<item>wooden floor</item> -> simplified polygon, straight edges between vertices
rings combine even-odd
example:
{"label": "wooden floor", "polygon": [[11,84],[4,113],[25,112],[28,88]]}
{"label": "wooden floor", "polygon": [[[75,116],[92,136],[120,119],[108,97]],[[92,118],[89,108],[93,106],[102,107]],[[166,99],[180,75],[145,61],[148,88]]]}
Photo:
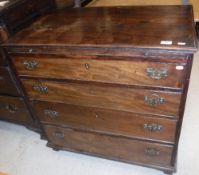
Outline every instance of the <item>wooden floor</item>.
{"label": "wooden floor", "polygon": [[[182,4],[182,0],[93,0],[89,5],[88,3],[88,7],[92,7],[107,6],[120,6],[137,5],[178,5]],[[195,20],[198,21],[199,21],[199,0],[189,0],[189,3],[193,5],[194,7],[194,12]]]}

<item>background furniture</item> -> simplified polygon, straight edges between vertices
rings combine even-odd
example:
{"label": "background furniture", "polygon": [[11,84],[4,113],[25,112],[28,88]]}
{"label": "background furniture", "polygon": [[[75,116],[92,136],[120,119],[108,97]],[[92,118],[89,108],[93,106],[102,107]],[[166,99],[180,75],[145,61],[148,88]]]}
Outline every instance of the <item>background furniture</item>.
{"label": "background furniture", "polygon": [[36,18],[34,17],[40,16],[53,9],[54,7],[55,9],[55,4],[54,0],[43,0],[41,1],[37,0],[31,1],[33,0],[9,0],[9,3],[6,3],[6,5],[2,7],[0,7],[0,15],[1,23],[2,23],[6,24],[7,28],[11,35],[18,31],[23,27]]}
{"label": "background furniture", "polygon": [[[196,39],[191,6],[153,6],[147,7],[102,8],[70,9],[64,12],[57,12],[43,17],[11,38],[9,42],[3,44],[14,67],[33,110],[41,124],[48,141],[48,145],[56,149],[62,149],[85,153],[159,169],[169,174],[175,171],[177,151],[191,69],[192,65],[193,54],[196,50]],[[92,22],[97,19],[96,23]]]}
{"label": "background furniture", "polygon": [[[7,56],[1,48],[0,51],[0,119],[24,125],[30,128],[38,130],[40,128],[33,114],[28,106],[26,99],[22,90],[20,84],[15,76],[11,65],[7,58]],[[40,1],[36,0],[9,0],[9,3],[6,3],[4,7],[0,7],[0,25],[1,41],[6,39],[11,36],[24,27],[29,24],[39,16],[43,15],[55,8],[55,4],[53,0],[44,0]]]}
{"label": "background furniture", "polygon": [[31,115],[28,110],[22,94],[21,90],[18,85],[16,79],[13,74],[11,69],[10,68],[7,63],[6,57],[2,49],[1,48],[0,65],[0,119],[1,119],[22,124],[30,126],[33,124],[33,120],[31,117]]}

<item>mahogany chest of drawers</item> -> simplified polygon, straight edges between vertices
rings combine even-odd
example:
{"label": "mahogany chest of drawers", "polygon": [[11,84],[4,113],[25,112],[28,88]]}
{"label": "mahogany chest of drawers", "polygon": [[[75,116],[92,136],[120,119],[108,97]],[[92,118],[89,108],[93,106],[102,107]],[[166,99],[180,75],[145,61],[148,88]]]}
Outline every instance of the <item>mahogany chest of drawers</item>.
{"label": "mahogany chest of drawers", "polygon": [[146,6],[144,7],[128,7],[73,9],[63,12],[58,12],[42,17],[31,25],[11,38],[7,43],[3,44],[15,69],[32,108],[41,124],[48,141],[48,145],[56,149],[63,149],[102,157],[155,168],[171,174],[175,171],[177,150],[186,99],[187,92],[192,64],[193,54],[196,50],[196,39],[193,21],[192,6]]}

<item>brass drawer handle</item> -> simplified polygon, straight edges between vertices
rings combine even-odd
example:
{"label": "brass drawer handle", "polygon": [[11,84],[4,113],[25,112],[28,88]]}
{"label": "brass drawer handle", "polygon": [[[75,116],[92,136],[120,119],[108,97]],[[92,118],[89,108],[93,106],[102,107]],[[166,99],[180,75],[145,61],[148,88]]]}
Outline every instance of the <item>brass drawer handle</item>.
{"label": "brass drawer handle", "polygon": [[145,155],[153,157],[159,156],[160,155],[160,151],[154,148],[146,148],[145,151]]}
{"label": "brass drawer handle", "polygon": [[47,86],[39,85],[33,85],[32,87],[34,91],[36,91],[42,93],[48,93],[48,87]]}
{"label": "brass drawer handle", "polygon": [[38,62],[34,61],[24,61],[23,64],[26,69],[29,70],[33,71],[37,69],[36,68],[38,67]]}
{"label": "brass drawer handle", "polygon": [[160,97],[160,96],[156,94],[151,94],[153,95],[147,96],[144,97],[144,101],[151,106],[159,106],[161,104],[165,103],[165,99],[162,97]]}
{"label": "brass drawer handle", "polygon": [[14,113],[18,111],[18,107],[14,106],[15,105],[6,104],[5,107],[10,113]]}
{"label": "brass drawer handle", "polygon": [[44,114],[52,118],[55,118],[59,116],[59,113],[57,111],[49,110],[44,110]]}
{"label": "brass drawer handle", "polygon": [[157,132],[162,130],[162,126],[157,124],[150,124],[146,123],[145,125],[144,123],[144,129],[151,132]]}
{"label": "brass drawer handle", "polygon": [[58,138],[63,139],[64,138],[64,134],[60,132],[54,132],[54,134],[53,135]]}
{"label": "brass drawer handle", "polygon": [[158,80],[159,80],[168,76],[168,70],[165,68],[163,68],[159,70],[157,70],[153,68],[146,68],[146,70],[145,71],[147,76],[153,79]]}

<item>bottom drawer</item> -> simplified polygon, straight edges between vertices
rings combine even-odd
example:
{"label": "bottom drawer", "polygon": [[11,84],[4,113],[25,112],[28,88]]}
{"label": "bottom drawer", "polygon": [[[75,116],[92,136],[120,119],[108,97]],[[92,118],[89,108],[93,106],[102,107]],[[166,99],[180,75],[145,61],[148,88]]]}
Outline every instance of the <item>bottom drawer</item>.
{"label": "bottom drawer", "polygon": [[172,155],[173,147],[169,145],[159,144],[142,141],[133,140],[120,137],[114,137],[106,135],[99,134],[95,134],[90,132],[83,132],[77,131],[70,129],[65,128],[65,129],[48,125],[43,125],[47,137],[50,143],[50,144],[62,147],[67,150],[69,150],[87,153],[109,158],[111,159],[120,160],[125,162],[132,163],[145,164],[149,166],[166,167],[171,167],[171,159]]}
{"label": "bottom drawer", "polygon": [[10,97],[4,96],[0,96],[0,119],[11,121],[23,124],[29,124],[27,123],[31,122],[31,118],[25,104],[23,99],[22,98]]}

